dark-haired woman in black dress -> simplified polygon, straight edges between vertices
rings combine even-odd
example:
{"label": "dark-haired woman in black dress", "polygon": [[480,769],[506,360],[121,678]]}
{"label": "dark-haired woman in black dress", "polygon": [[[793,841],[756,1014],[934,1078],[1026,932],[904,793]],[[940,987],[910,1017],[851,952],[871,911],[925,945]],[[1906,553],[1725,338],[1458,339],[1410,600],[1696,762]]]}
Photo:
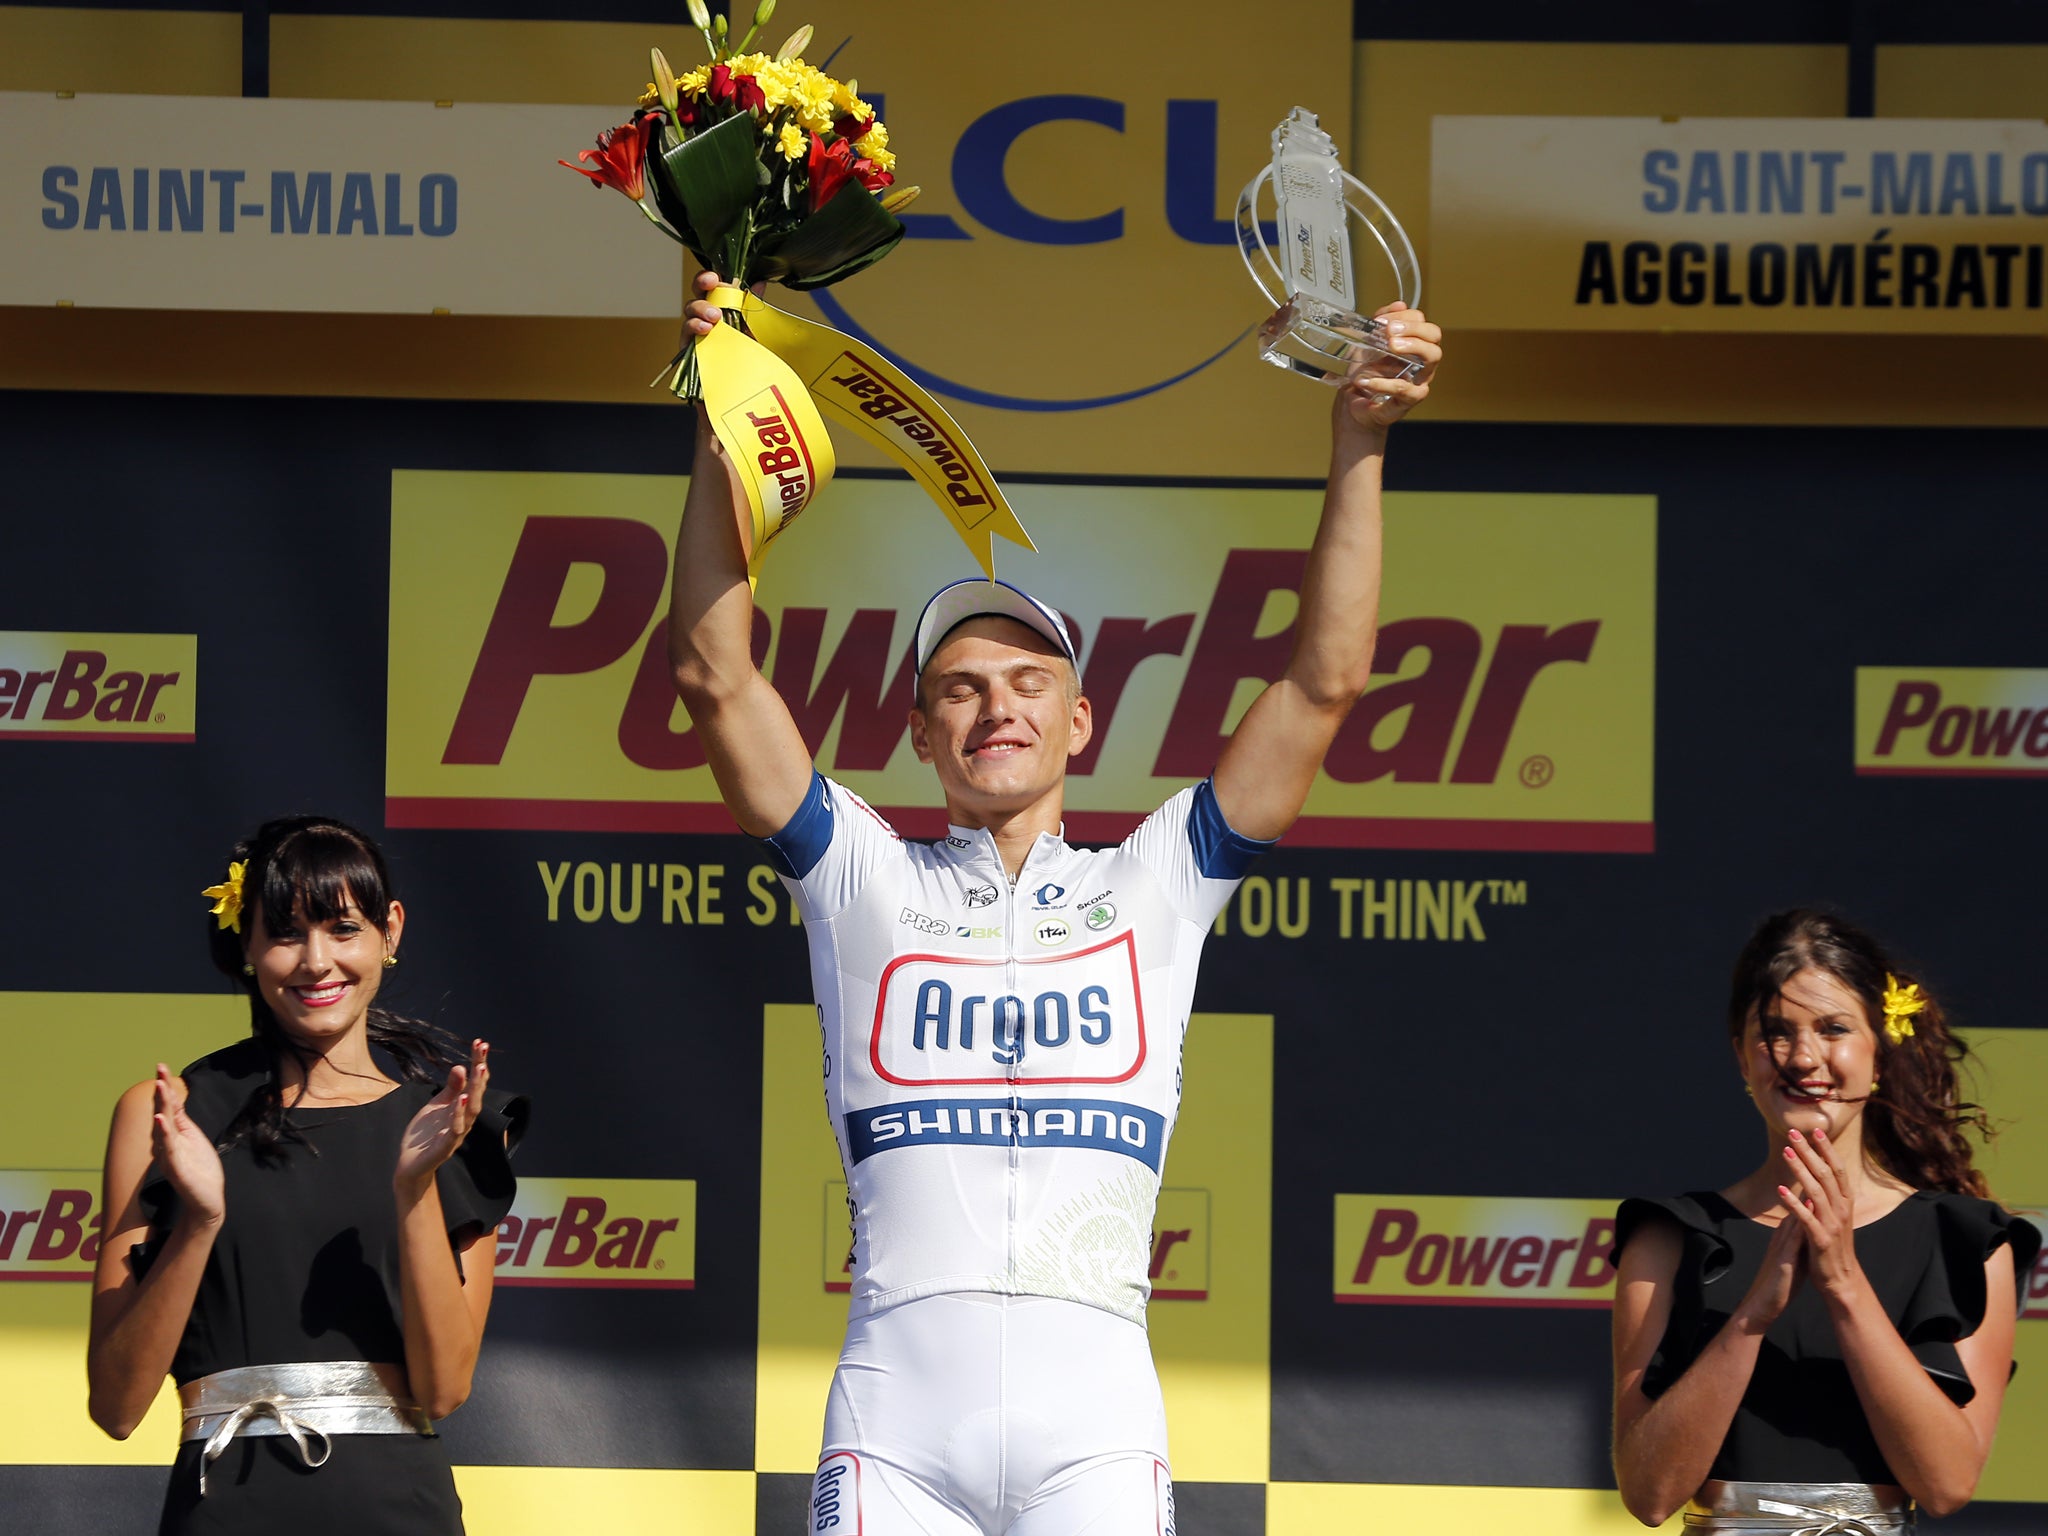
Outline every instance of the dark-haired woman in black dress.
{"label": "dark-haired woman in black dress", "polygon": [[144,1416],[168,1372],[178,1383],[185,1418],[159,1530],[164,1533],[394,1533],[453,1536],[463,1528],[449,1461],[431,1426],[468,1396],[492,1289],[495,1231],[514,1194],[507,1156],[524,1121],[524,1103],[489,1090],[488,1045],[474,1040],[465,1060],[436,1030],[375,1006],[382,977],[396,963],[405,920],[380,852],[363,834],[330,819],[296,818],[268,823],[238,849],[214,897],[213,958],[249,992],[252,1038],[128,1090],[115,1108],[105,1167],[106,1231],[95,1278],[88,1365],[91,1415],[110,1435],[124,1439]]}
{"label": "dark-haired woman in black dress", "polygon": [[1737,962],[1728,1020],[1738,1066],[1768,1135],[1764,1165],[1721,1191],[1623,1203],[1616,1225],[1615,1467],[1624,1504],[1648,1526],[1686,1507],[1688,1530],[1743,1536],[1822,1530],[1880,1536],[1913,1530],[1915,1504],[1944,1515],[1968,1503],[1990,1451],[2012,1362],[2016,1314],[2041,1238],[1989,1199],[1965,1132],[1984,1117],[1959,1097],[1955,1066],[1964,1053],[1935,1000],[1859,929],[1824,913],[1794,910],[1765,921]]}

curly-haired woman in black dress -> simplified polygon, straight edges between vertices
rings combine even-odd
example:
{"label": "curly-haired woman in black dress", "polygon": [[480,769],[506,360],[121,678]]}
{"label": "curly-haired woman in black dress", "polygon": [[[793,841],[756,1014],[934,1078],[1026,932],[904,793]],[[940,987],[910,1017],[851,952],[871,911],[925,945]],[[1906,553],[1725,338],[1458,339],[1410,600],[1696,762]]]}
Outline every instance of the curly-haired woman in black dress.
{"label": "curly-haired woman in black dress", "polygon": [[467,1397],[491,1298],[496,1228],[514,1193],[507,1157],[524,1119],[524,1103],[489,1090],[488,1045],[474,1040],[465,1060],[438,1031],[375,1006],[381,980],[397,960],[406,919],[380,852],[366,836],[336,821],[306,817],[269,822],[233,853],[226,881],[214,887],[213,958],[250,996],[252,1038],[129,1089],[115,1108],[105,1167],[106,1231],[96,1270],[88,1361],[91,1416],[116,1439],[134,1431],[169,1373],[177,1379],[185,1418],[159,1530],[164,1533],[461,1533],[463,1523],[448,1458],[431,1426]]}
{"label": "curly-haired woman in black dress", "polygon": [[1616,1225],[1615,1466],[1624,1504],[1650,1526],[1686,1506],[1688,1529],[1743,1536],[1804,1530],[1909,1532],[1915,1504],[1944,1515],[1968,1502],[1989,1454],[2011,1368],[2016,1311],[2040,1243],[2038,1231],[1991,1202],[1965,1133],[1984,1117],[1959,1097],[1955,1065],[1965,1053],[1934,998],[1858,928],[1824,913],[1794,910],[1766,920],[1737,961],[1728,1020],[1737,1066],[1767,1133],[1764,1164],[1721,1191],[1623,1203]]}

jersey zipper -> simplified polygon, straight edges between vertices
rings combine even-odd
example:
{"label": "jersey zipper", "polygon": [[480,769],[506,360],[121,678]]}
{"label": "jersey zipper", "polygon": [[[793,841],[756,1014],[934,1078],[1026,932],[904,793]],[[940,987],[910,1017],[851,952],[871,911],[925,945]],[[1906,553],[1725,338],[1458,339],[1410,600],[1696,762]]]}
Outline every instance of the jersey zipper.
{"label": "jersey zipper", "polygon": [[[1006,1070],[1008,1089],[1005,1120],[1008,1135],[1005,1241],[1005,1287],[1013,1293],[1016,1282],[1016,1246],[1021,1178],[1021,1141],[1016,1123],[1022,1103],[1018,1087],[1022,1053],[1022,1017],[1017,1020],[1019,1036],[1014,1042],[1014,1055]],[[1009,877],[1005,934],[1005,991],[1011,998],[1018,995],[1018,972],[1016,898],[1023,865]],[[1001,868],[1000,850],[994,850]]]}

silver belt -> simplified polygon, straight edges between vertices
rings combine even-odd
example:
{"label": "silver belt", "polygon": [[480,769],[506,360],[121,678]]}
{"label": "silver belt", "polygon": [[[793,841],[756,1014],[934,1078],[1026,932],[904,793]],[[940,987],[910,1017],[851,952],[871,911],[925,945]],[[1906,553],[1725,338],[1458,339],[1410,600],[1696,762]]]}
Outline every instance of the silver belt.
{"label": "silver belt", "polygon": [[1723,1536],[1904,1536],[1915,1529],[1913,1501],[1903,1489],[1891,1485],[1743,1482],[1712,1480],[1703,1485],[1684,1511],[1683,1530]]}
{"label": "silver belt", "polygon": [[289,1436],[307,1468],[323,1466],[332,1452],[331,1436],[343,1434],[434,1434],[430,1418],[408,1395],[401,1368],[369,1362],[340,1361],[259,1365],[226,1370],[189,1382],[180,1388],[183,1423],[181,1441],[204,1441],[200,1470],[200,1496],[207,1495],[207,1470],[239,1436]]}

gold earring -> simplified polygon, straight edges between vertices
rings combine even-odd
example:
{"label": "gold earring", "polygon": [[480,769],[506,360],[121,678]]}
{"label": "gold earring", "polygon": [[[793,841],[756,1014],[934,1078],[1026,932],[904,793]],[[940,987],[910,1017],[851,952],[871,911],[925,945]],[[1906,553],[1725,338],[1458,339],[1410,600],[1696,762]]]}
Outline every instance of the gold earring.
{"label": "gold earring", "polygon": [[1874,1076],[1872,1082],[1870,1090],[1873,1095],[1879,1089],[1880,1081],[1878,1077]]}
{"label": "gold earring", "polygon": [[252,964],[245,962],[241,967],[241,974],[246,977],[253,977],[255,974],[255,970]]}
{"label": "gold earring", "polygon": [[387,969],[394,968],[399,964],[396,954],[387,954],[383,960],[383,966]]}
{"label": "gold earring", "polygon": [[1754,1092],[1753,1087],[1745,1082],[1743,1090],[1746,1096],[1754,1098]]}

